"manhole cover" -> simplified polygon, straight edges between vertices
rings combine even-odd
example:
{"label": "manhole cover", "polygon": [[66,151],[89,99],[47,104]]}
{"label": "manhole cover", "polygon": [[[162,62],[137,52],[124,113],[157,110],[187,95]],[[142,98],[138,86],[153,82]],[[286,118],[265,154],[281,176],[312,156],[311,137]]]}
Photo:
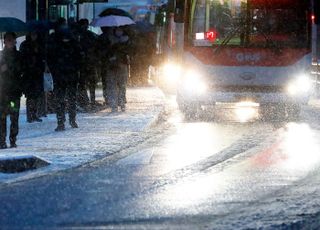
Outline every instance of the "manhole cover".
{"label": "manhole cover", "polygon": [[5,173],[17,173],[35,169],[43,167],[49,165],[50,163],[38,157],[34,156],[20,156],[16,157],[12,157],[0,158],[0,172]]}

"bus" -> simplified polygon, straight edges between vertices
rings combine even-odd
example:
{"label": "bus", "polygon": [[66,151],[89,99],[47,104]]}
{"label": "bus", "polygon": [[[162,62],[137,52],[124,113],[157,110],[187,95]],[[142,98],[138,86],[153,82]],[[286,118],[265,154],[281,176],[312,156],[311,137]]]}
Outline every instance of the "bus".
{"label": "bus", "polygon": [[320,19],[320,5],[318,0],[313,0],[312,5],[313,12],[312,15],[312,73],[317,84],[316,85],[316,91],[318,95],[320,91],[320,25],[319,27]]}
{"label": "bus", "polygon": [[176,62],[166,65],[171,65],[171,73],[179,77],[177,85],[177,102],[180,110],[188,117],[193,117],[201,110],[216,109],[218,104],[243,104],[257,106],[262,114],[268,112],[271,108],[281,112],[286,116],[293,117],[299,117],[301,106],[308,103],[309,98],[313,91],[314,81],[311,76],[312,1],[308,0],[176,0],[168,2],[169,14],[168,37],[170,52],[174,54],[169,62]]}

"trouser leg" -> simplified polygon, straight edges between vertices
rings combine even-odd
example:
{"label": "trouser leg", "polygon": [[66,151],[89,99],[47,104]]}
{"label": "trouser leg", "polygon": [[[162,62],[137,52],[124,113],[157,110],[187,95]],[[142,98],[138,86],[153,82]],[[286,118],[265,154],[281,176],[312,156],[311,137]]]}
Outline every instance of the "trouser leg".
{"label": "trouser leg", "polygon": [[26,113],[27,121],[30,122],[34,119],[32,117],[32,113],[31,110],[32,112],[31,106],[32,108],[32,102],[30,98],[28,96],[26,99]]}
{"label": "trouser leg", "polygon": [[27,97],[27,102],[26,102],[28,106],[26,107],[28,108],[27,111],[27,121],[34,121],[37,117],[37,98],[35,97],[29,97],[28,99]]}
{"label": "trouser leg", "polygon": [[0,145],[1,145],[5,144],[6,140],[6,131],[7,133],[6,128],[7,123],[6,120],[6,115],[8,115],[4,112],[0,112]]}
{"label": "trouser leg", "polygon": [[76,101],[77,89],[77,85],[75,84],[71,84],[69,86],[68,84],[67,94],[68,106],[69,122],[77,120],[76,119]]}
{"label": "trouser leg", "polygon": [[66,100],[65,102],[66,94],[66,89],[67,88],[63,87],[58,86],[60,87],[55,87],[54,94],[55,94],[56,114],[58,125],[64,124],[65,120],[65,112]]}
{"label": "trouser leg", "polygon": [[47,105],[47,94],[49,93],[45,92],[42,92],[39,96],[38,102],[37,105],[37,116],[39,117],[46,116],[48,112]]}
{"label": "trouser leg", "polygon": [[117,75],[116,77],[117,72],[113,70],[109,70],[107,76],[107,98],[110,105],[113,111],[117,110],[118,104],[117,82],[116,79]]}
{"label": "trouser leg", "polygon": [[95,92],[96,82],[92,80],[92,81],[89,82],[89,88],[90,96],[90,100],[91,104],[94,104],[95,102]]}
{"label": "trouser leg", "polygon": [[108,91],[107,80],[107,76],[108,74],[106,70],[101,70],[100,75],[101,75],[101,79],[103,94],[104,99],[106,104],[110,103],[108,101]]}
{"label": "trouser leg", "polygon": [[10,122],[11,120],[10,129],[10,134],[9,138],[10,140],[10,144],[15,144],[17,135],[18,135],[19,129],[19,120],[20,102],[20,98],[14,100],[14,107],[12,108],[10,108]]}
{"label": "trouser leg", "polygon": [[126,99],[126,89],[128,77],[128,71],[127,66],[125,66],[123,65],[119,70],[117,77],[118,87],[118,103],[121,108],[123,108],[125,107]]}

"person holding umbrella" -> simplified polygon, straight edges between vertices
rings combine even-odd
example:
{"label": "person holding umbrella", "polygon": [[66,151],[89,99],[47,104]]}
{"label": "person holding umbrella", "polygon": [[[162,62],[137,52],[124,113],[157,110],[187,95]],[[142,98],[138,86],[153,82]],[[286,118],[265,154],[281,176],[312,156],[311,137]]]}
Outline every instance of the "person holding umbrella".
{"label": "person holding umbrella", "polygon": [[12,32],[8,32],[4,34],[4,49],[2,52],[0,60],[0,149],[4,149],[7,148],[6,142],[7,126],[6,118],[8,114],[11,120],[9,141],[10,139],[10,147],[13,148],[17,147],[16,143],[16,139],[18,134],[19,128],[18,124],[20,107],[20,99],[22,95],[22,60],[20,52],[16,48],[16,34]]}
{"label": "person holding umbrella", "polygon": [[[99,55],[101,61],[104,68],[102,72],[106,76],[107,88],[107,99],[110,106],[111,106],[112,112],[117,112],[120,105],[121,111],[125,111],[126,95],[126,87],[129,73],[128,68],[130,59],[131,49],[131,41],[124,28],[124,26],[135,24],[133,20],[129,17],[125,16],[112,15],[108,15],[99,18],[93,21],[91,25],[101,27],[103,32],[99,39],[99,46],[100,50]],[[106,47],[102,50],[101,47]]]}

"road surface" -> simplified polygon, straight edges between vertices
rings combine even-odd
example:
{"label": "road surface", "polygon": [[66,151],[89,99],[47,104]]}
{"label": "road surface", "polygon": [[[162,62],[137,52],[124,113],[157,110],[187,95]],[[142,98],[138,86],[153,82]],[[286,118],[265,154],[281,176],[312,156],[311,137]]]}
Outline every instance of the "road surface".
{"label": "road surface", "polygon": [[241,229],[272,228],[287,229],[292,227],[314,229],[319,226],[320,214],[320,201],[319,197],[320,187],[320,122],[318,118],[320,110],[315,107],[307,106],[302,109],[301,118],[296,121],[291,121],[272,119],[264,121],[257,118],[245,122],[229,115],[238,113],[232,110],[224,111],[225,119],[209,119],[193,121],[185,121],[173,102],[169,97],[167,104],[166,112],[161,122],[148,133],[152,136],[144,142],[85,166],[26,181],[0,186],[1,207],[0,212],[0,225],[4,228],[38,228],[111,229]]}

